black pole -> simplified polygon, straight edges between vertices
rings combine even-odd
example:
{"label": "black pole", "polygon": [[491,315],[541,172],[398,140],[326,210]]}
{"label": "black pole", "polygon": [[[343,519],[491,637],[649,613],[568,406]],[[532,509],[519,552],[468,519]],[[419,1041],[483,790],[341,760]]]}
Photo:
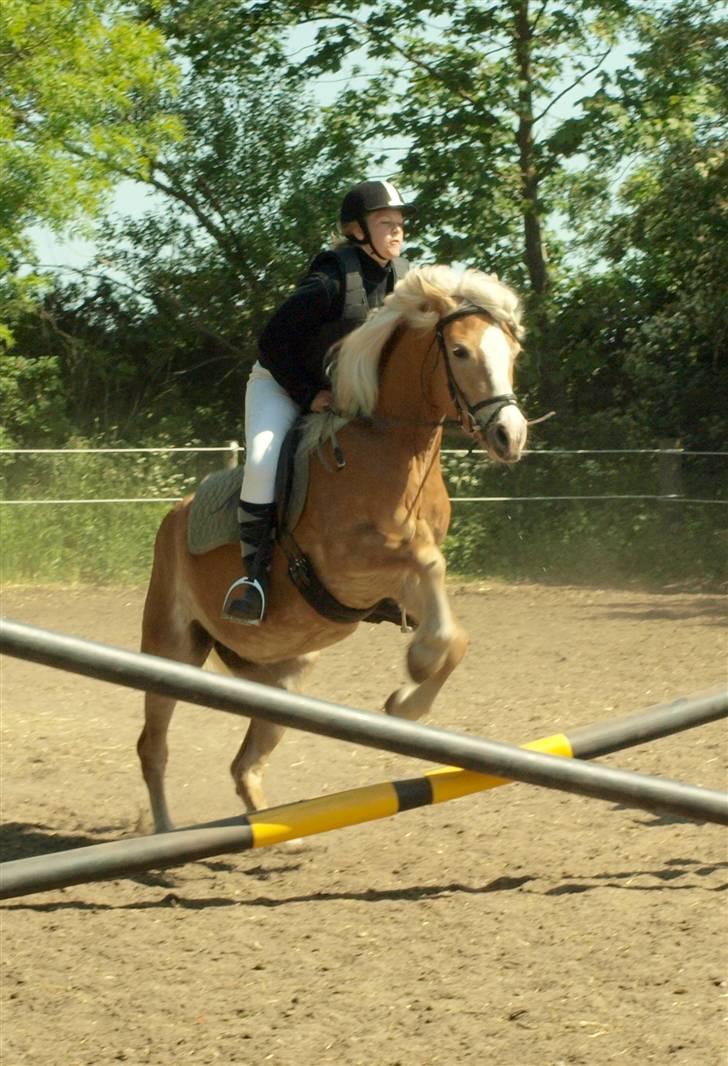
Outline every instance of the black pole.
{"label": "black pole", "polygon": [[210,673],[157,657],[110,647],[3,619],[0,623],[0,650],[19,657],[114,683],[154,692],[247,717],[254,715],[282,725],[401,754],[515,780],[685,818],[728,825],[728,794],[679,782],[542,754],[512,745],[469,736],[379,714],[352,709],[253,683]]}
{"label": "black pole", "polygon": [[728,687],[688,697],[682,697],[665,704],[656,705],[631,715],[569,730],[568,735],[574,758],[595,758],[629,747],[645,743],[728,717]]}
{"label": "black pole", "polygon": [[116,877],[127,877],[152,869],[161,869],[224,854],[247,850],[253,846],[252,830],[242,816],[237,825],[221,825],[213,827],[193,827],[164,834],[154,834],[91,845],[60,852],[0,863],[0,900]]}

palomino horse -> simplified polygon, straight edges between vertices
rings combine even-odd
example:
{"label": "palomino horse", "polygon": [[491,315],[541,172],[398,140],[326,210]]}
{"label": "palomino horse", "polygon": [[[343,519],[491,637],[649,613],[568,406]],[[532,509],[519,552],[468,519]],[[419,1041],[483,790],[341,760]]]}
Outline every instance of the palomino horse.
{"label": "palomino horse", "polygon": [[[438,691],[465,653],[469,638],[453,616],[445,586],[445,562],[440,549],[449,525],[450,506],[439,463],[444,420],[454,418],[483,445],[492,459],[508,464],[519,460],[526,441],[527,423],[513,396],[513,371],[522,333],[518,298],[496,278],[473,270],[457,273],[446,266],[412,269],[378,311],[342,342],[332,368],[333,412],[309,416],[300,447],[311,449],[308,496],[294,535],[328,591],[346,606],[365,608],[384,598],[396,599],[418,623],[406,655],[410,681],[389,695],[384,708],[390,714],[415,719],[427,714]],[[351,635],[357,622],[331,621],[316,612],[292,584],[280,544],[273,554],[270,603],[264,623],[256,627],[238,625],[221,617],[224,592],[240,571],[239,549],[231,544],[194,557],[186,547],[190,496],[175,507],[160,524],[144,613],[142,651],[201,667],[213,650],[224,667],[240,677],[296,692],[320,650]],[[157,832],[172,828],[164,788],[166,735],[176,701],[163,695],[148,694],[138,750]],[[265,808],[261,779],[266,762],[283,735],[283,728],[253,717],[231,768],[236,790],[248,810]],[[344,466],[334,463],[343,452]]]}

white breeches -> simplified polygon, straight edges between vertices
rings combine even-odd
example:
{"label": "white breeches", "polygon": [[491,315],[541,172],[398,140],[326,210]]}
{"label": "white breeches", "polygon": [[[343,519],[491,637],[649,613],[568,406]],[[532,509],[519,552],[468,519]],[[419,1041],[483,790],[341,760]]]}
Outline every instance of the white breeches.
{"label": "white breeches", "polygon": [[298,416],[300,408],[266,369],[256,362],[248,379],[245,401],[245,422],[246,458],[240,499],[251,503],[266,504],[272,502],[274,498],[277,463],[285,435]]}

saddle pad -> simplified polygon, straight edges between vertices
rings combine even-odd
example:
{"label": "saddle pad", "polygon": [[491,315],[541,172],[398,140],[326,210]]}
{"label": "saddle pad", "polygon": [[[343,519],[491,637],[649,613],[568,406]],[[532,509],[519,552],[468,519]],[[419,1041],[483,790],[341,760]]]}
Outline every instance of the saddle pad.
{"label": "saddle pad", "polygon": [[208,475],[196,489],[190,508],[188,526],[188,547],[191,554],[203,554],[225,544],[237,544],[240,540],[237,510],[243,475],[243,466],[238,466]]}
{"label": "saddle pad", "polygon": [[[243,467],[239,466],[208,475],[196,489],[190,508],[188,527],[188,548],[191,554],[203,554],[223,545],[240,543],[237,510],[243,475]],[[282,449],[276,485],[276,495],[279,528],[293,532],[299,520],[307,497],[309,474],[309,455],[298,450],[299,436],[294,429],[287,437]]]}

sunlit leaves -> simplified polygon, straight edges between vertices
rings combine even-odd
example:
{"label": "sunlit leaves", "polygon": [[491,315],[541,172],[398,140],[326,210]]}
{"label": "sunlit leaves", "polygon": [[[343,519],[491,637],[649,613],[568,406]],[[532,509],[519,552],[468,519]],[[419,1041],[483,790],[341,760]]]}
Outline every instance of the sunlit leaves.
{"label": "sunlit leaves", "polygon": [[25,227],[39,222],[59,229],[75,221],[82,221],[96,214],[121,169],[145,174],[165,145],[179,135],[179,123],[168,114],[166,103],[178,84],[178,71],[169,60],[159,31],[130,17],[128,5],[112,0],[4,0],[0,9],[0,252],[18,248]]}

